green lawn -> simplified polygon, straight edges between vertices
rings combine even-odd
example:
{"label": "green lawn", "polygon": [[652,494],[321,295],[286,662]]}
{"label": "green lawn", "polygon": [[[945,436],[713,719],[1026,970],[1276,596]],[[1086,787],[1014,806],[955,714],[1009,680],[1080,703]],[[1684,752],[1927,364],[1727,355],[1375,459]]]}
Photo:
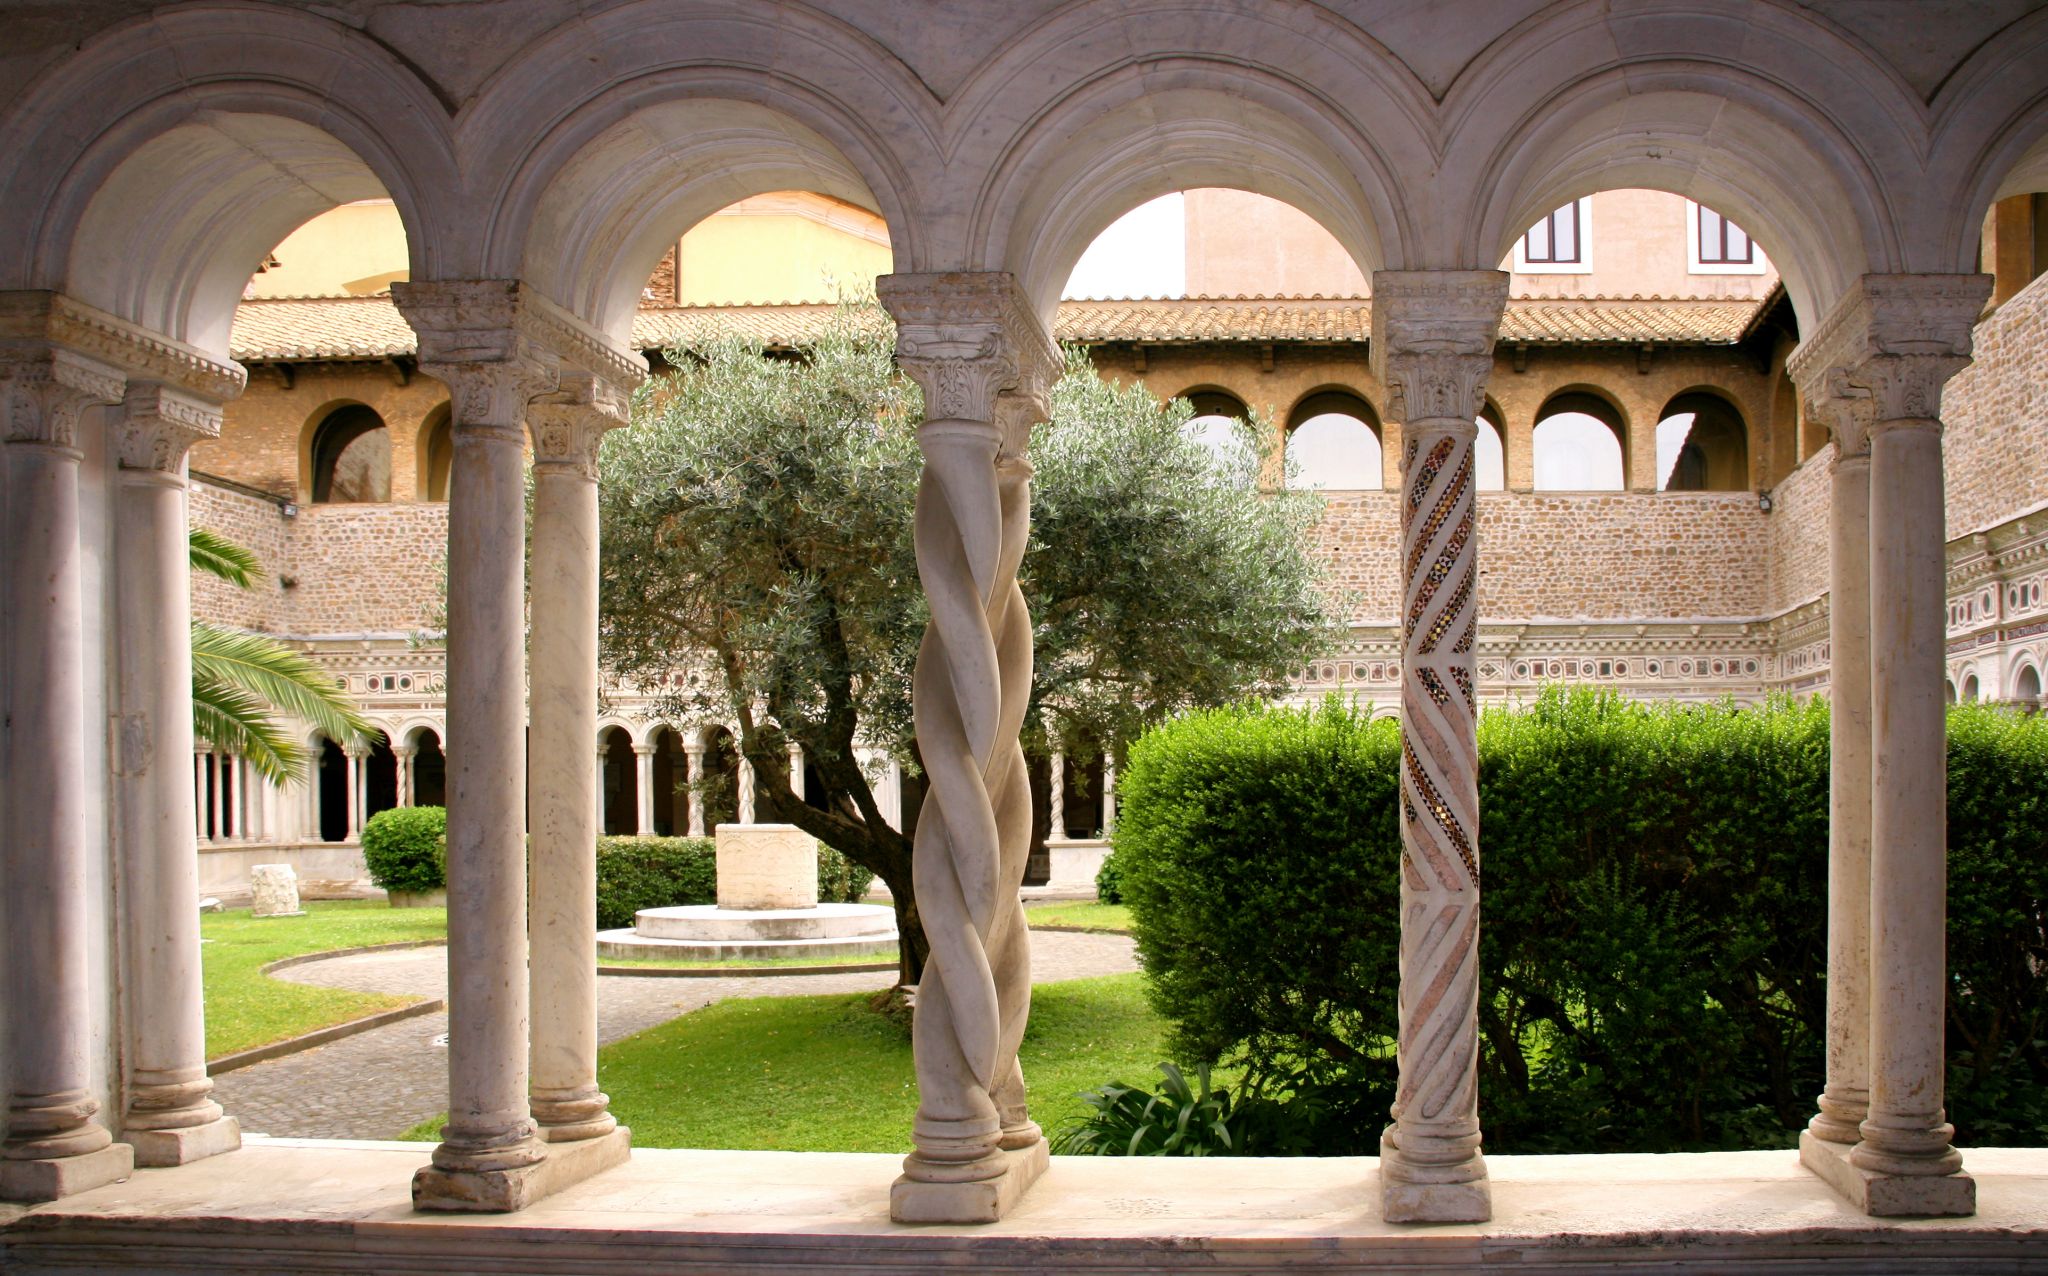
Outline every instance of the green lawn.
{"label": "green lawn", "polygon": [[1056,927],[1129,933],[1131,929],[1130,911],[1127,905],[1094,902],[1056,902],[1027,906],[1026,913],[1029,924],[1035,927]]}
{"label": "green lawn", "polygon": [[[600,1083],[612,1099],[612,1112],[633,1129],[636,1146],[807,1151],[907,1152],[916,1099],[910,1043],[901,1027],[866,1008],[866,994],[759,998],[721,1002],[613,1044],[600,1051]],[[1144,1002],[1138,974],[1126,974],[1042,985],[1034,990],[1032,1018],[1020,1055],[1036,1118],[1049,1132],[1085,1109],[1074,1094],[1116,1078],[1140,1086],[1157,1081],[1163,1024]],[[407,1138],[435,1138],[441,1123],[439,1118],[407,1132]]]}
{"label": "green lawn", "polygon": [[444,940],[447,914],[440,908],[395,909],[380,901],[308,902],[304,917],[256,919],[245,909],[201,917],[203,974],[208,1057],[215,1058],[419,1000],[415,997],[347,991],[290,983],[257,973],[260,966],[282,958],[323,951],[415,940]]}

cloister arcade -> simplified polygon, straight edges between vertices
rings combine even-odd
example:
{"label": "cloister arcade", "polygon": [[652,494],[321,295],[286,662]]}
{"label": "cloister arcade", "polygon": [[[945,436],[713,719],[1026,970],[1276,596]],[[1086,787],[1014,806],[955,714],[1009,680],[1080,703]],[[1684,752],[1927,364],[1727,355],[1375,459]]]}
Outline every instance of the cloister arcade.
{"label": "cloister arcade", "polygon": [[[639,286],[683,228],[742,197],[799,188],[867,207],[886,220],[897,272],[878,280],[904,369],[926,393],[918,549],[934,623],[917,676],[917,730],[931,786],[917,817],[921,910],[933,945],[914,1028],[920,1108],[890,1210],[898,1222],[975,1224],[1008,1214],[1047,1163],[1015,1057],[1028,1014],[1028,938],[1016,899],[1029,785],[1017,734],[1029,634],[1014,576],[1029,523],[1026,442],[1057,364],[1048,325],[1081,250],[1124,209],[1167,191],[1224,185],[1280,198],[1322,223],[1372,282],[1370,360],[1386,487],[1400,498],[1404,884],[1398,1098],[1379,1158],[1355,1193],[1380,1224],[1483,1223],[1494,1212],[1475,1078],[1481,839],[1474,738],[1479,542],[1473,535],[1475,424],[1493,397],[1509,490],[1531,485],[1522,430],[1557,389],[1502,377],[1507,256],[1527,228],[1582,195],[1625,186],[1682,193],[1748,231],[1779,267],[1801,338],[1785,369],[1833,444],[1829,634],[1834,721],[1827,1083],[1802,1162],[1868,1215],[1969,1215],[1979,1197],[1941,1109],[1943,951],[1944,383],[1966,366],[1992,281],[1977,273],[1979,232],[1995,199],[2048,188],[2048,9],[1943,5],[1933,18],[1724,0],[1644,7],[1566,0],[1458,23],[1359,22],[1307,2],[1205,7],[1023,3],[969,20],[886,6],[651,0],[447,13],[431,39],[396,0],[359,25],[297,6],[196,2],[95,6],[16,34],[0,104],[0,388],[6,393],[4,623],[5,1086],[10,1096],[0,1196],[42,1202],[241,1150],[236,1120],[209,1097],[201,1027],[188,669],[185,455],[246,382],[228,352],[235,305],[251,272],[290,230],[334,203],[388,195],[403,216],[412,263],[391,294],[450,405],[447,482],[448,1125],[411,1187],[417,1210],[519,1211],[628,1157],[597,1080],[592,938],[599,732],[595,448],[646,369],[629,342]],[[1620,422],[1628,488],[1654,492],[1656,409]],[[464,1245],[456,1234],[385,1242],[344,1230],[265,1241],[304,1257],[331,1244]],[[524,609],[528,444],[533,471],[530,628]],[[788,758],[747,758],[765,783],[788,783]],[[1892,1231],[1905,1246],[1952,1233]]]}

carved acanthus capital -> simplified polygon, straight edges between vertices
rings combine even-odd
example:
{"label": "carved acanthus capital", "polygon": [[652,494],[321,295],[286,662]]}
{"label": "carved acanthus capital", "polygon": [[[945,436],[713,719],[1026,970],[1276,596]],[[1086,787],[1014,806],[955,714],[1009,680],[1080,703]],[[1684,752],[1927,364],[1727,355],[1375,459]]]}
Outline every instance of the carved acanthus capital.
{"label": "carved acanthus capital", "polygon": [[897,322],[897,363],[924,391],[926,420],[990,422],[1001,434],[999,450],[1004,457],[1020,456],[1027,450],[1030,427],[1048,417],[1050,388],[1060,371],[1059,353],[1009,273],[1002,272],[963,272],[936,274],[894,274],[877,280],[879,298]]}
{"label": "carved acanthus capital", "polygon": [[222,407],[156,382],[130,383],[123,404],[123,415],[118,431],[119,462],[124,469],[176,475],[180,472],[192,443],[221,435]]}
{"label": "carved acanthus capital", "polygon": [[1493,347],[1507,298],[1509,275],[1499,271],[1380,271],[1373,276],[1371,359],[1375,371],[1389,391],[1388,416],[1403,423],[1444,422],[1470,428],[1482,409],[1485,384],[1493,365]]}
{"label": "carved acanthus capital", "polygon": [[559,391],[534,403],[528,410],[528,426],[533,440],[535,465],[544,473],[555,468],[593,480],[597,477],[599,450],[604,432],[627,424],[629,398],[621,389],[582,371],[563,374]]}
{"label": "carved acanthus capital", "polygon": [[46,445],[69,449],[76,446],[76,428],[80,413],[88,407],[120,403],[126,386],[125,377],[117,370],[66,350],[46,348],[40,352],[0,348],[0,396],[4,396],[4,421],[0,421],[8,442]]}
{"label": "carved acanthus capital", "polygon": [[625,392],[645,378],[645,367],[606,336],[517,280],[395,282],[392,299],[417,335],[420,367],[450,386],[455,429],[523,430],[529,403],[542,396],[560,392],[566,368]]}
{"label": "carved acanthus capital", "polygon": [[1828,424],[1841,455],[1867,451],[1869,433],[1899,421],[1938,423],[1941,387],[1970,361],[1973,328],[1990,293],[1991,278],[1982,274],[1864,275],[1788,358],[1787,370],[1813,413]]}
{"label": "carved acanthus capital", "polygon": [[[238,396],[246,384],[246,372],[240,365],[212,357],[197,348],[172,339],[58,293],[43,289],[0,293],[0,349],[67,351],[83,363],[109,370],[126,379],[158,382],[203,401],[221,404]],[[113,402],[123,397],[116,391]]]}

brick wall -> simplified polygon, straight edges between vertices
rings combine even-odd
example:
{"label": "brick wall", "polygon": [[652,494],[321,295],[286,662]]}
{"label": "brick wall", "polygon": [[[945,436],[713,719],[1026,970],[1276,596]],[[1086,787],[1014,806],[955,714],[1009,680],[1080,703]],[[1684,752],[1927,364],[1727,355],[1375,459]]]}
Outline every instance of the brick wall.
{"label": "brick wall", "polygon": [[440,503],[302,506],[288,519],[279,503],[199,479],[192,484],[191,520],[257,552],[267,576],[250,590],[239,590],[205,577],[194,579],[194,614],[202,620],[289,637],[368,633],[402,634],[420,630],[438,603],[440,570],[447,534],[447,505]]}
{"label": "brick wall", "polygon": [[1828,444],[1783,479],[1772,491],[1773,511],[1768,519],[1769,532],[1770,578],[1765,610],[1774,613],[1798,606],[1827,591],[1829,583],[1832,442]]}
{"label": "brick wall", "polygon": [[[1485,622],[1541,618],[1602,619],[1757,616],[1766,610],[1768,523],[1752,493],[1568,494],[1489,492],[1479,494],[1480,616]],[[1349,620],[1370,624],[1391,624],[1398,610],[1398,495],[1388,491],[1331,494],[1316,546],[1332,563],[1335,586],[1347,600]]]}
{"label": "brick wall", "polygon": [[2048,275],[2044,275],[2005,303],[1976,329],[1973,363],[1949,382],[1943,395],[1948,536],[1953,538],[1979,531],[2048,501]]}

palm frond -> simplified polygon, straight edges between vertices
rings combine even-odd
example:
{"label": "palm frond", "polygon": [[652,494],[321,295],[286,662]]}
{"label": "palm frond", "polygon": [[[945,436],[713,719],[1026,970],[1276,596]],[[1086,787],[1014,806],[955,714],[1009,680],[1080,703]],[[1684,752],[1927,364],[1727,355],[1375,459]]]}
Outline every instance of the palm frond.
{"label": "palm frond", "polygon": [[256,553],[206,529],[194,526],[189,533],[189,547],[190,565],[193,570],[205,572],[240,588],[248,588],[253,581],[264,576]]}
{"label": "palm frond", "polygon": [[361,717],[327,672],[308,658],[268,638],[196,622],[191,626],[196,709],[200,686],[231,689],[253,699],[267,715],[282,712],[300,717],[340,744],[367,738],[374,728]]}
{"label": "palm frond", "polygon": [[282,786],[303,779],[309,754],[282,732],[266,705],[256,696],[195,672],[193,691],[194,734],[219,749],[245,758],[266,780]]}

